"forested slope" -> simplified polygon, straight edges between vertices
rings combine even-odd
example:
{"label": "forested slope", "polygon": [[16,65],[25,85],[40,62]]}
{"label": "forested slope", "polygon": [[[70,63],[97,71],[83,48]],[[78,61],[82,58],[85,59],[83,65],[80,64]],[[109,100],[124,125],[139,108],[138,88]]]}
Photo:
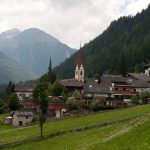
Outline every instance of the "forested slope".
{"label": "forested slope", "polygon": [[[94,76],[97,72],[98,74],[105,73],[123,73],[128,71],[129,72],[139,72],[143,71],[143,65],[150,62],[150,4],[149,7],[145,10],[133,17],[129,16],[127,17],[122,17],[117,20],[118,21],[113,21],[107,29],[100,35],[87,44],[82,48],[83,52],[85,71],[86,76]],[[60,78],[69,78],[74,77],[74,73],[76,58],[76,54],[78,53],[76,53],[73,55],[68,59],[57,67],[55,68],[56,72]]]}

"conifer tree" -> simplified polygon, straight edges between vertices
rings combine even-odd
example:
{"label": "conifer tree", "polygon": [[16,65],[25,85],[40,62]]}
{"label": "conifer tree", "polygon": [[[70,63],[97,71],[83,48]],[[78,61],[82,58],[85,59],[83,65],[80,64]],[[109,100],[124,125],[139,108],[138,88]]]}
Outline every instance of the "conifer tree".
{"label": "conifer tree", "polygon": [[51,58],[50,57],[50,61],[48,69],[47,78],[48,76],[48,80],[52,85],[56,80],[56,75],[52,68]]}

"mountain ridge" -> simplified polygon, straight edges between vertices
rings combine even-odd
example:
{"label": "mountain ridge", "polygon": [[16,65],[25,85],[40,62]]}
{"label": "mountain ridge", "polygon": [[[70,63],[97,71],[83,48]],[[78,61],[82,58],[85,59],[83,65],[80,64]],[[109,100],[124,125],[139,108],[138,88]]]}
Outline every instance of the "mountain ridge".
{"label": "mountain ridge", "polygon": [[[113,21],[110,25],[104,32],[88,43],[82,47],[85,70],[86,77],[92,77],[96,74],[101,74],[105,73],[118,74],[122,73],[123,71],[130,72],[142,72],[144,68],[143,69],[144,64],[149,63],[150,59],[150,4],[148,8],[139,13],[135,16],[121,17],[117,20]],[[56,72],[60,78],[70,78],[74,77],[74,73],[77,54],[77,52],[68,59],[55,68]]]}
{"label": "mountain ridge", "polygon": [[7,57],[9,56],[7,56],[1,52],[0,53],[0,84],[5,84],[9,82],[10,81],[17,83],[18,82],[22,82],[30,80],[36,79],[36,76],[27,71],[27,70],[20,65],[18,64],[14,61],[9,58]]}
{"label": "mountain ridge", "polygon": [[68,57],[72,55],[76,50],[77,49],[73,49],[66,45],[67,44],[62,43],[54,37],[43,31],[37,28],[31,28],[20,32],[13,38],[9,40],[6,40],[2,42],[0,40],[0,51],[4,53],[6,55],[15,60],[15,61],[23,66],[33,73],[40,77],[42,75],[46,72],[48,67],[50,58],[52,59],[53,68],[54,67],[62,62],[66,59],[66,55]]}

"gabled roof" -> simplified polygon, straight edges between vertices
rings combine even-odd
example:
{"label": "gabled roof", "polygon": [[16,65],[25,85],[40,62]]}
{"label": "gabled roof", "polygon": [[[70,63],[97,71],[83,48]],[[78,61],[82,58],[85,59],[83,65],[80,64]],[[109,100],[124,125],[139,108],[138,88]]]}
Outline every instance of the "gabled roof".
{"label": "gabled roof", "polygon": [[121,83],[125,82],[124,83],[128,81],[130,79],[127,77],[123,77],[120,75],[104,75],[99,78],[101,78],[101,82],[104,83],[116,83],[119,82],[117,83],[121,82],[119,83],[123,82]]}
{"label": "gabled roof", "polygon": [[128,82],[134,86],[132,87],[139,88],[150,88],[150,84],[146,81],[142,80],[133,80]]}
{"label": "gabled roof", "polygon": [[22,91],[31,92],[36,88],[36,84],[28,83],[18,83],[20,84],[16,84],[14,89],[15,93],[17,91]]}
{"label": "gabled roof", "polygon": [[95,94],[93,93],[98,94],[107,94],[111,93],[110,88],[109,86],[100,84],[86,84],[83,86],[84,92],[85,93],[92,93]]}
{"label": "gabled roof", "polygon": [[14,114],[18,116],[33,116],[33,112],[25,111],[15,111]]}
{"label": "gabled roof", "polygon": [[128,73],[128,75],[138,80],[150,81],[150,77],[149,77],[142,73],[141,74],[135,73]]}
{"label": "gabled roof", "polygon": [[75,79],[64,79],[66,80],[61,80],[60,83],[66,87],[80,87],[81,88],[82,87],[84,83]]}

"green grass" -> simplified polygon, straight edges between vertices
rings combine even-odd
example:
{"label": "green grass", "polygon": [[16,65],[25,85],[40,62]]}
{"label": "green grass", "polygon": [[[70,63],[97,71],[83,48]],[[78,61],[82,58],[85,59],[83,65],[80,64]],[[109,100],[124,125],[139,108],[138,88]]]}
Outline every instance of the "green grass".
{"label": "green grass", "polygon": [[149,143],[150,138],[149,134],[147,134],[150,133],[150,116],[146,116],[144,117],[140,117],[135,119],[131,121],[127,121],[127,122],[104,127],[103,128],[93,129],[81,132],[77,132],[66,135],[56,137],[34,142],[30,142],[22,145],[11,148],[6,149],[9,150],[30,150],[28,149],[37,150],[86,150],[84,149],[91,150],[148,150],[149,145],[150,147],[150,141]]}
{"label": "green grass", "polygon": [[106,150],[111,150],[112,146],[114,150],[150,150],[150,118],[148,118],[148,121],[143,123],[139,124],[129,132],[124,133],[123,135],[117,136],[114,138],[106,142],[102,143],[98,143],[88,148],[88,149],[93,150],[97,149]]}
{"label": "green grass", "polygon": [[12,126],[9,125],[5,125],[4,122],[5,117],[9,116],[9,114],[7,113],[3,113],[5,114],[0,114],[0,132],[5,131],[12,129]]}
{"label": "green grass", "polygon": [[[78,117],[64,120],[56,121],[48,123],[45,124],[44,129],[44,136],[61,131],[66,131],[68,130],[86,126],[108,122],[114,121],[131,117],[137,116],[142,114],[146,116],[150,113],[150,105],[146,105],[144,106],[140,106],[133,108],[123,110],[119,110],[111,112],[104,113],[91,115]],[[89,142],[95,141],[97,137],[101,139],[103,134],[104,138],[106,133],[106,137],[114,130],[118,131],[119,130],[127,124],[123,123],[119,124],[121,125],[114,125],[103,128],[95,129],[92,130],[79,133],[70,134],[71,137],[68,138],[68,135],[60,137],[56,137],[51,139],[39,142],[38,141],[39,145],[40,143],[48,141],[48,146],[51,147],[60,146],[59,143],[61,143],[61,139],[65,144],[65,139],[64,142],[62,137],[63,137],[67,138],[66,139],[66,146],[69,146],[69,143],[70,143],[70,147],[74,147],[79,142],[85,139],[89,140]],[[6,132],[0,132],[0,144],[2,144],[9,143],[26,139],[40,135],[40,130],[38,125],[33,126],[21,129],[14,129],[10,131]],[[76,142],[73,145],[71,144],[75,139]],[[58,143],[53,139],[57,138],[56,139],[58,138]],[[38,142],[33,142],[31,145],[35,143],[37,143]],[[29,142],[29,146],[30,148],[30,143]],[[67,141],[71,141],[69,142],[67,142]],[[127,125],[128,126],[129,122]],[[98,135],[96,134],[99,133]],[[84,135],[85,132],[85,136]]]}
{"label": "green grass", "polygon": [[0,122],[2,123],[4,121],[5,117],[6,117],[10,114],[6,113],[3,113],[5,114],[0,114]]}

